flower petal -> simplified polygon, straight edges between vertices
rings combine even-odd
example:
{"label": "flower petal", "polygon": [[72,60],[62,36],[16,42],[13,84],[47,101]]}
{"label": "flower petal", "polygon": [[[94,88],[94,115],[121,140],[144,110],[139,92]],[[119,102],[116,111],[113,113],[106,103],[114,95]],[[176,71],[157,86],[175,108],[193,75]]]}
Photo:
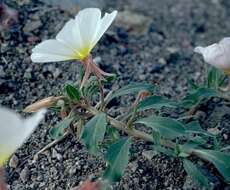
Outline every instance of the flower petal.
{"label": "flower petal", "polygon": [[80,54],[79,50],[83,49],[84,44],[83,43],[81,37],[80,31],[75,20],[74,19],[70,19],[64,26],[61,31],[57,34],[56,39],[61,42],[65,44],[65,45],[70,47],[70,48],[74,50],[74,52],[80,56]]}
{"label": "flower petal", "polygon": [[48,62],[61,61],[74,59],[76,55],[74,51],[74,50],[62,43],[56,40],[47,40],[39,44],[33,48],[31,58],[33,62]]}
{"label": "flower petal", "polygon": [[203,55],[205,62],[206,62],[220,69],[221,69],[225,70],[230,68],[230,38],[228,37],[223,39],[218,43],[216,43],[206,47],[200,47],[200,46],[195,48],[194,51]]}
{"label": "flower petal", "polygon": [[97,28],[99,28],[96,35],[93,43],[94,45],[99,41],[102,36],[106,31],[112,23],[115,18],[117,14],[117,11],[113,11],[113,12],[109,14],[107,13],[106,12],[104,16],[100,21],[100,26]]}
{"label": "flower petal", "polygon": [[35,128],[44,116],[44,115],[46,111],[42,110],[37,113],[33,116],[28,119],[24,120],[18,115],[14,112],[5,108],[0,108],[0,118],[1,122],[0,127],[0,156],[1,154],[0,160],[0,164],[3,164],[3,159],[7,159],[17,148],[19,148],[22,144],[29,136],[34,130]]}
{"label": "flower petal", "polygon": [[218,44],[212,44],[212,45],[205,47],[197,47],[193,50],[196,52],[202,54],[205,61],[206,62],[218,68],[222,69],[226,67],[227,67],[226,63],[226,58],[224,54],[224,49]]}
{"label": "flower petal", "polygon": [[230,43],[230,37],[225,37],[227,38],[223,38],[219,43],[223,45],[228,45],[229,47]]}
{"label": "flower petal", "polygon": [[100,9],[96,8],[88,8],[81,10],[75,18],[76,21],[80,30],[80,33],[83,44],[84,42],[84,48],[82,49],[89,48],[90,50],[93,48],[93,44],[92,44],[97,33],[101,17],[101,13]]}
{"label": "flower petal", "polygon": [[45,113],[46,113],[46,109],[42,109],[36,113],[32,116],[24,120],[23,121],[24,134],[24,138],[22,142],[26,140],[38,125],[44,117]]}
{"label": "flower petal", "polygon": [[75,59],[80,60],[84,60],[90,53],[93,47],[94,47],[101,37],[111,24],[115,17],[118,11],[114,11],[110,14],[106,13],[102,19],[101,17],[101,13],[100,9],[96,8],[87,8],[82,10],[76,15],[75,19],[71,19],[66,23],[62,29],[57,35],[55,40],[48,40],[37,45],[32,51],[31,59],[35,62],[48,62],[61,61]]}
{"label": "flower petal", "polygon": [[205,48],[200,46],[199,46],[195,48],[194,47],[194,52],[201,54],[203,54]]}
{"label": "flower petal", "polygon": [[4,108],[0,108],[0,121],[1,119],[0,128],[0,145],[2,145],[7,141],[9,141],[9,138],[13,135],[11,134],[16,134],[18,133],[18,129],[21,125],[22,124],[22,120],[19,115],[18,115],[14,112],[8,109]]}

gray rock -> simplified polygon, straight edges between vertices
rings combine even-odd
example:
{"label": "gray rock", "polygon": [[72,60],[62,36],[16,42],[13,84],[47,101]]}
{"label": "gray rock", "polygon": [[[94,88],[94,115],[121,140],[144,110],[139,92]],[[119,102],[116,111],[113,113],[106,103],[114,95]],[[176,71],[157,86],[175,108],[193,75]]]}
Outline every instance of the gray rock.
{"label": "gray rock", "polygon": [[14,154],[10,159],[9,164],[10,167],[15,169],[16,168],[17,168],[19,161],[18,157]]}
{"label": "gray rock", "polygon": [[60,76],[61,72],[61,70],[57,68],[56,68],[54,72],[53,71],[53,75],[54,79],[58,78]]}
{"label": "gray rock", "polygon": [[152,150],[147,150],[149,151],[143,151],[142,154],[143,157],[151,161],[152,158],[158,154],[157,152]]}
{"label": "gray rock", "polygon": [[41,27],[42,26],[42,22],[40,20],[36,20],[34,21],[28,21],[24,27],[23,26],[23,30],[25,33],[29,33],[32,32],[37,29]]}
{"label": "gray rock", "polygon": [[93,7],[97,7],[102,9],[104,6],[104,0],[93,0],[95,1],[87,0],[64,0],[66,1],[60,0],[40,0],[50,5],[56,6],[74,15],[79,11],[79,8],[84,8]]}
{"label": "gray rock", "polygon": [[62,155],[57,152],[56,149],[52,149],[52,158],[56,158],[57,160],[62,161],[63,159]]}
{"label": "gray rock", "polygon": [[197,190],[201,190],[201,188],[197,185],[198,184],[194,182],[192,178],[188,175],[187,175],[183,186],[183,190],[192,190],[196,189]]}
{"label": "gray rock", "polygon": [[6,75],[4,71],[3,66],[0,65],[0,77],[4,77]]}
{"label": "gray rock", "polygon": [[30,172],[28,168],[26,166],[20,173],[20,179],[21,179],[23,183],[25,183],[29,180],[30,174]]}
{"label": "gray rock", "polygon": [[147,33],[148,30],[151,22],[151,19],[148,17],[142,14],[128,10],[126,10],[119,12],[119,13],[116,20],[116,24],[121,27],[122,27],[127,30],[130,34],[139,35],[141,35]]}

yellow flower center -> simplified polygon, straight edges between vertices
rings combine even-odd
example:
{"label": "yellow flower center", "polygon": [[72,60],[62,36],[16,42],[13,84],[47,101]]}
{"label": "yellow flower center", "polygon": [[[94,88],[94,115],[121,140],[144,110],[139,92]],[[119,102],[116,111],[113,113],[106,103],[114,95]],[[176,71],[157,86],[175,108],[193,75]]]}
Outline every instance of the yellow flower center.
{"label": "yellow flower center", "polygon": [[0,167],[4,166],[4,165],[10,156],[12,154],[7,153],[3,153],[5,154],[1,154],[0,157]]}
{"label": "yellow flower center", "polygon": [[86,45],[85,47],[80,50],[79,50],[75,52],[79,52],[75,54],[73,58],[79,60],[84,60],[87,56],[88,58],[88,54],[89,55],[92,48],[92,46],[90,45]]}
{"label": "yellow flower center", "polygon": [[7,149],[4,147],[0,145],[0,167],[4,166],[4,165],[12,153],[12,152]]}

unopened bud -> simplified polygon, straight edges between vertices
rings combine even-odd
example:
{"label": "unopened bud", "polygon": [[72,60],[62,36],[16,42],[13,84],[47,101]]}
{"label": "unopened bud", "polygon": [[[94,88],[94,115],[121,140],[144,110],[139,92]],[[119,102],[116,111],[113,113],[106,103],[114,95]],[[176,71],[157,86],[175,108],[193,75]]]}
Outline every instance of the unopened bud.
{"label": "unopened bud", "polygon": [[30,113],[32,112],[36,112],[41,109],[44,108],[49,108],[54,105],[57,101],[63,98],[63,96],[56,97],[52,96],[50,97],[48,97],[38,101],[26,107],[23,111],[26,112]]}
{"label": "unopened bud", "polygon": [[58,100],[56,105],[59,107],[63,107],[65,104],[64,100],[60,99],[61,100]]}

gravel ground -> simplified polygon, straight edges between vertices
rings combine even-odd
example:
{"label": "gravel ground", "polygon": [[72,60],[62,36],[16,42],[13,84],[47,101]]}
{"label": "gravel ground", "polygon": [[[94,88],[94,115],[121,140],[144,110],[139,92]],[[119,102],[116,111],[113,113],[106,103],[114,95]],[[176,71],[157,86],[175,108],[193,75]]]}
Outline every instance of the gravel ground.
{"label": "gravel ground", "polygon": [[[97,6],[107,11],[115,9],[120,10],[120,16],[107,34],[103,37],[93,53],[98,63],[105,71],[118,73],[118,85],[126,84],[132,81],[151,81],[159,83],[159,93],[173,99],[178,99],[184,96],[187,91],[187,78],[191,78],[197,81],[203,81],[205,66],[200,56],[194,55],[193,48],[197,45],[206,45],[213,43],[230,34],[229,18],[230,14],[230,2],[226,0],[142,0],[119,0],[107,1],[99,0],[91,1],[87,0],[77,1],[78,7],[65,7],[61,9],[44,3],[40,1],[32,1],[21,0],[21,6],[12,0],[8,0],[7,3],[19,11],[19,24],[9,31],[0,31],[1,54],[0,65],[0,104],[20,111],[27,105],[41,98],[57,94],[65,83],[75,81],[78,75],[78,63],[71,62],[36,64],[31,62],[30,55],[32,47],[42,40],[54,37],[68,19],[76,14],[79,7]],[[74,137],[70,136],[50,150],[39,156],[37,161],[33,162],[33,155],[51,141],[47,133],[50,124],[54,124],[60,118],[54,117],[50,114],[28,141],[13,157],[10,164],[6,167],[9,187],[13,190],[32,190],[37,189],[56,190],[70,189],[89,177],[98,176],[104,167],[104,162],[91,157],[84,148]],[[175,159],[171,159],[162,155],[154,155],[149,144],[137,140],[133,145],[130,163],[121,182],[114,185],[114,189],[198,189],[190,177],[186,175],[181,162]],[[197,114],[205,129],[213,127],[217,113],[221,110],[222,114],[218,121],[219,134],[226,144],[230,144],[230,123],[229,106],[215,98],[201,106]],[[208,165],[204,165],[203,169],[212,183],[214,189],[230,189],[219,177],[207,171]],[[177,111],[169,113],[177,116]]]}

